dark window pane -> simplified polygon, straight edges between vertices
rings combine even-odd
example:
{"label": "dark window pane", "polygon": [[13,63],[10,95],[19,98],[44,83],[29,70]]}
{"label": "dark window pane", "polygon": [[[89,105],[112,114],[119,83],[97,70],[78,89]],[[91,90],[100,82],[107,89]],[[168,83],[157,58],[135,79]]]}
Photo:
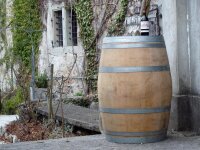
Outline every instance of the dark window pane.
{"label": "dark window pane", "polygon": [[56,31],[57,33],[56,37],[57,41],[56,40],[57,44],[55,45],[59,45],[57,46],[61,47],[63,46],[63,32],[62,25],[63,27],[62,22],[62,12],[60,9],[59,11],[55,11],[55,17],[56,25],[55,23],[56,27]]}
{"label": "dark window pane", "polygon": [[[70,34],[72,37],[72,44],[73,46],[77,46],[78,42],[77,44],[77,19],[74,9],[71,13],[71,11],[70,10],[69,17],[71,20],[69,21],[71,24],[72,28],[70,28],[70,33],[72,34]],[[72,13],[72,17],[71,19],[71,14]]]}

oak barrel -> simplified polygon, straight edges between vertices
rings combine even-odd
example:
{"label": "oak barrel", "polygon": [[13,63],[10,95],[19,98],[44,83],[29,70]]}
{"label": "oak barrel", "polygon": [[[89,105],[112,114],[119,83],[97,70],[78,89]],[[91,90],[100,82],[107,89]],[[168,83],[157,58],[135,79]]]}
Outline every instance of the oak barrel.
{"label": "oak barrel", "polygon": [[144,143],[157,142],[163,140],[167,137],[167,133],[170,111],[170,106],[172,94],[172,85],[169,64],[164,40],[162,36],[142,36],[130,37],[127,36],[123,37],[108,37],[104,38],[103,43],[99,69],[98,82],[98,93],[99,101],[100,119],[102,130],[108,141],[120,143]]}

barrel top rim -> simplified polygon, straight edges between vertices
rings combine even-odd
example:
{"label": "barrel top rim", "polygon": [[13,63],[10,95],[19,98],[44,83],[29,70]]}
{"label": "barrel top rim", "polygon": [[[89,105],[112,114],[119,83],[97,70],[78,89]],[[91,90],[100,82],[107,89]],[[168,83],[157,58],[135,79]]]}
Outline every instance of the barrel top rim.
{"label": "barrel top rim", "polygon": [[104,44],[109,43],[126,42],[164,42],[164,40],[163,36],[116,36],[112,37],[105,37],[103,40],[103,42]]}

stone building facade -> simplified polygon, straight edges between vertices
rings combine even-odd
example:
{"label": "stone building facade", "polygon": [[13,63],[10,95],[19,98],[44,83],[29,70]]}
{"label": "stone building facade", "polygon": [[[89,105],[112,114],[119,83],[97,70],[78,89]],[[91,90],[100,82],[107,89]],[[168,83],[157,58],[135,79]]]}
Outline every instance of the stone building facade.
{"label": "stone building facade", "polygon": [[[67,87],[68,93],[72,96],[77,93],[84,93],[84,75],[83,77],[84,69],[83,71],[84,65],[84,52],[81,41],[79,35],[79,28],[76,22],[74,27],[76,31],[74,31],[76,35],[76,43],[72,46],[72,33],[71,35],[72,29],[71,23],[72,19],[70,18],[71,12],[71,8],[70,4],[62,1],[48,1],[45,5],[44,10],[42,16],[42,21],[45,27],[45,31],[44,31],[39,49],[40,49],[38,68],[40,73],[47,72],[49,75],[49,69],[50,64],[54,64],[54,77],[57,77],[58,82],[61,82],[59,78],[63,76],[66,78],[69,74],[76,59],[76,63],[71,73],[70,78],[70,82],[67,83]],[[60,22],[56,17],[61,17]],[[60,34],[61,38],[57,35]],[[55,86],[56,91],[57,86]],[[56,85],[56,81],[55,84]]]}
{"label": "stone building facade", "polygon": [[[79,26],[71,6],[74,0],[47,0],[42,3],[43,7],[41,16],[43,27],[42,37],[41,42],[39,46],[38,70],[41,74],[45,72],[49,75],[50,73],[50,65],[54,63],[54,76],[56,79],[54,86],[54,90],[58,89],[58,85],[57,82],[61,82],[60,79],[61,76],[67,77],[71,71],[70,78],[69,82],[65,84],[66,86],[64,90],[67,94],[71,96],[82,93],[84,94],[86,88],[84,76],[85,58],[84,49],[82,45],[81,39],[79,35]],[[141,5],[141,0],[134,0],[129,2],[128,9],[124,25],[126,29],[124,35],[134,35],[139,29],[140,18],[138,13]],[[94,14],[93,26],[96,34],[102,22],[102,18],[104,14],[105,10],[106,0],[93,0],[92,2]],[[10,88],[10,84],[11,82],[15,84],[15,79],[14,75],[10,70],[6,70],[6,66],[2,65],[0,68],[1,72],[0,77],[1,90],[6,90]],[[107,32],[108,24],[100,37],[97,44],[97,52],[100,57],[101,48],[103,37],[107,36]],[[6,10],[7,18],[10,18],[12,15],[12,6],[13,0],[6,0]],[[6,33],[8,44],[8,48],[12,48],[12,33],[10,29],[6,29]],[[110,0],[110,5],[116,5],[117,0]],[[152,0],[150,5],[157,5],[157,0]],[[0,52],[0,56],[3,57],[5,53],[5,49]],[[111,19],[112,20],[118,11],[117,8]],[[72,67],[75,61],[76,60],[75,66],[73,68],[72,72],[71,72]],[[73,41],[75,37],[75,44],[72,44],[72,39]],[[116,7],[118,8],[120,3],[118,2]],[[60,19],[57,18],[60,17]]]}
{"label": "stone building facade", "polygon": [[[72,1],[68,0],[69,1],[53,1],[49,0],[45,5],[44,10],[42,16],[42,20],[44,25],[46,29],[43,33],[42,40],[40,46],[40,52],[38,68],[40,73],[45,72],[45,71],[49,73],[49,65],[54,64],[54,77],[60,77],[62,76],[67,77],[73,65],[76,55],[77,57],[77,61],[70,78],[71,78],[70,82],[67,84],[66,91],[68,88],[68,95],[72,96],[78,93],[83,93],[86,87],[84,77],[84,66],[85,58],[84,51],[81,40],[79,34],[79,27],[77,23],[77,28],[75,32],[77,31],[76,39],[77,40],[74,46],[71,41],[74,37],[73,37],[71,28],[75,28],[70,25],[74,18],[70,18],[71,13],[73,16],[73,10],[71,9]],[[124,35],[134,35],[139,29],[139,25],[140,21],[139,12],[141,5],[141,0],[134,0],[129,2],[128,10],[124,24],[126,28]],[[93,26],[95,30],[95,34],[97,33],[100,26],[102,22],[102,18],[104,14],[105,10],[106,0],[92,0],[93,4],[94,18]],[[58,12],[62,18],[62,29],[63,43],[59,46],[58,39],[56,36],[57,32],[57,26],[56,21],[59,21],[56,19]],[[97,53],[100,54],[103,37],[107,36],[107,28],[103,32],[101,37],[97,44]],[[153,0],[150,5],[157,5],[157,0]],[[112,0],[111,2],[114,6],[117,1]],[[117,9],[113,16],[114,17],[118,10]],[[108,26],[105,27],[108,28]]]}

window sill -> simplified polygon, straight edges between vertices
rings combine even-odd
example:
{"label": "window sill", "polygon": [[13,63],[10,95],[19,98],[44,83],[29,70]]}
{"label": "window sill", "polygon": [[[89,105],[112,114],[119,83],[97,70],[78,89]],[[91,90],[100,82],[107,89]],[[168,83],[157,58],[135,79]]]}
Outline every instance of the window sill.
{"label": "window sill", "polygon": [[60,55],[58,56],[68,53],[73,53],[73,49],[74,49],[75,54],[76,53],[80,53],[78,54],[83,53],[84,53],[84,52],[83,48],[79,45],[80,46],[73,46],[73,48],[72,50],[72,46],[60,47],[55,47],[51,48],[50,53],[57,56]]}

